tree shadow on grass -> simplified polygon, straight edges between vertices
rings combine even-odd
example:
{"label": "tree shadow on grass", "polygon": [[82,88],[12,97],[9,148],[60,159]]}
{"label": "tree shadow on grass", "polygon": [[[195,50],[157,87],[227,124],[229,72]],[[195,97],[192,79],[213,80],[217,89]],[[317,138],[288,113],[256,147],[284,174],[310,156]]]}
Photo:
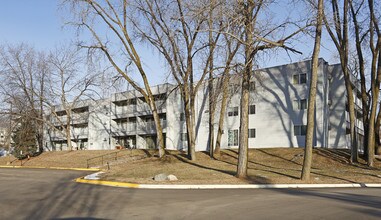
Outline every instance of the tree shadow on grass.
{"label": "tree shadow on grass", "polygon": [[[235,177],[236,172],[234,171],[219,169],[202,165],[196,163],[189,160],[187,156],[187,154],[183,153],[175,155],[171,155],[180,161],[197,167],[200,168],[208,170],[211,170],[229,175]],[[250,184],[255,184],[253,183],[262,184],[267,184],[272,182],[267,178],[260,176],[256,175],[254,176],[250,176],[246,179],[241,179],[244,181],[245,181]],[[237,164],[229,163],[229,162],[218,159],[214,159],[217,161],[229,164],[229,165],[233,165],[235,166]],[[201,152],[204,153],[204,154],[209,156],[208,152]]]}
{"label": "tree shadow on grass", "polygon": [[258,151],[265,154],[270,156],[273,157],[283,160],[287,162],[292,163],[296,165],[301,166],[301,164],[296,162],[291,159],[290,160],[275,154],[273,154],[261,149],[257,149],[257,151]]}
{"label": "tree shadow on grass", "polygon": [[[249,160],[248,162],[252,164],[260,166],[265,167],[272,170],[262,169],[255,169],[255,170],[268,172],[288,177],[294,179],[300,179],[300,175],[296,176],[273,170],[274,169],[285,169],[283,168],[279,168],[263,164]],[[326,177],[339,180],[342,181],[352,183],[358,183],[355,181],[353,181],[349,179],[344,178],[326,174],[320,173],[315,171],[311,171],[311,173],[316,175],[319,176]],[[278,158],[295,164],[299,166],[301,166],[301,165],[282,157],[266,152],[262,150],[257,150],[264,153]],[[232,159],[237,159],[237,157],[230,154],[223,154],[225,155],[234,158]],[[286,169],[288,170],[297,171],[301,172],[301,169]],[[226,161],[220,160],[220,161],[231,164],[233,165],[234,164]],[[319,169],[312,167],[313,170],[319,170]],[[231,152],[236,153],[235,151],[229,150]]]}
{"label": "tree shadow on grass", "polygon": [[[272,166],[266,165],[261,163],[255,162],[251,160],[248,160],[249,164],[251,163],[252,164],[264,167],[271,169],[283,169],[285,168],[280,168]],[[238,159],[238,158],[232,155],[228,154],[223,154],[230,157],[236,160]],[[286,170],[299,171],[301,170],[299,169],[293,169],[289,168]],[[225,162],[227,161],[220,160],[218,161]],[[232,164],[234,163],[229,163]]]}
{"label": "tree shadow on grass", "polygon": [[315,153],[318,155],[328,158],[343,164],[350,164],[350,152],[342,150],[336,150],[334,151],[321,148],[323,149],[315,149]]}
{"label": "tree shadow on grass", "polygon": [[[272,170],[265,169],[253,168],[248,167],[249,170],[254,170],[266,172],[275,174],[287,177],[294,179],[298,179],[297,177],[287,174]],[[270,166],[258,163],[251,161],[247,161],[250,163],[256,165],[265,167],[271,169],[278,169],[280,168],[275,168]],[[234,165],[237,166],[234,163],[223,160],[218,160],[221,162],[226,163],[230,165]],[[229,156],[233,158],[235,158],[234,156],[227,154]],[[268,180],[267,182],[270,183],[272,182]],[[290,169],[288,170],[292,170],[294,169]]]}
{"label": "tree shadow on grass", "polygon": [[219,172],[230,175],[234,176],[235,172],[233,171],[224,170],[220,169],[213,168],[198,164],[187,159],[187,157],[183,155],[179,154],[180,155],[173,155],[175,158],[182,162],[195,166],[199,168],[210,170],[216,171]]}

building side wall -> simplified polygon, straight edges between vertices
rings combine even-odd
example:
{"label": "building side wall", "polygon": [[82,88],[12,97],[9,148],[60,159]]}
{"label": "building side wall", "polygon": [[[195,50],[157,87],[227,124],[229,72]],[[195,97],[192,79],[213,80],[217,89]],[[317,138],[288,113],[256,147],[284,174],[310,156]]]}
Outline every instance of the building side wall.
{"label": "building side wall", "polygon": [[329,66],[329,71],[332,76],[331,83],[331,88],[329,92],[329,96],[331,100],[332,104],[329,106],[329,110],[330,114],[329,121],[330,127],[329,131],[328,148],[347,148],[346,137],[346,128],[347,124],[346,117],[346,92],[344,80],[343,75],[341,71],[341,67],[339,65]]}

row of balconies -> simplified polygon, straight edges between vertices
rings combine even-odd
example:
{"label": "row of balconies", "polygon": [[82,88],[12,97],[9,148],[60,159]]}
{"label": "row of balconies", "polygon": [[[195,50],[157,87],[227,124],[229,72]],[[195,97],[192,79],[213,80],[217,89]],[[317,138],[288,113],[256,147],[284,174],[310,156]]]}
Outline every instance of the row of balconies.
{"label": "row of balconies", "polygon": [[[121,133],[125,134],[126,133],[130,134],[143,133],[151,134],[156,132],[156,126],[154,122],[155,121],[147,121],[149,122],[131,123],[121,123],[117,125],[113,131],[115,133]],[[161,120],[161,125],[163,129],[166,129],[167,125],[167,121],[165,120]]]}
{"label": "row of balconies", "polygon": [[[73,140],[78,139],[86,139],[88,138],[89,130],[87,128],[77,129],[73,128],[75,129],[71,131],[71,137]],[[66,139],[65,131],[61,132],[57,131],[53,131],[51,134],[51,139],[54,140],[62,140]]]}
{"label": "row of balconies", "polygon": [[[145,115],[152,114],[151,110],[148,104],[146,103],[141,103],[143,104],[131,105],[114,105],[115,107],[114,116],[112,117],[116,118],[120,118],[127,117],[130,115]],[[156,102],[155,100],[158,111],[158,113],[165,113],[166,111],[166,104],[165,100],[159,100],[157,101]]]}
{"label": "row of balconies", "polygon": [[[88,123],[89,116],[89,112],[86,112],[82,113],[73,113],[71,119],[71,124],[83,124]],[[61,116],[57,116],[59,117],[59,119],[54,116],[52,117],[51,122],[55,125],[65,125],[67,122],[67,116],[65,115]]]}

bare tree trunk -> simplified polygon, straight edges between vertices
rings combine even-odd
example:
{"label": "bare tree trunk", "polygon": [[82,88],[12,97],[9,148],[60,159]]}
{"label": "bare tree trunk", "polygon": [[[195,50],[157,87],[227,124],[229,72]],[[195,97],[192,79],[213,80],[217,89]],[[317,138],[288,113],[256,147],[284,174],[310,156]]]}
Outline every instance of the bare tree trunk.
{"label": "bare tree trunk", "polygon": [[[381,72],[381,50],[378,55],[378,61],[376,61],[377,56],[373,56],[372,64],[372,68],[373,76],[376,75],[376,76],[371,78],[373,79],[372,86],[372,101],[371,105],[369,121],[368,140],[367,162],[369,167],[373,167],[374,165],[374,159],[376,143],[375,140],[375,131],[378,129],[375,129],[376,117],[377,108],[379,93],[380,86]],[[379,40],[378,46],[381,46],[381,37]],[[378,62],[378,67],[376,67],[376,62]]]}
{"label": "bare tree trunk", "polygon": [[245,68],[242,74],[241,98],[240,105],[240,117],[239,140],[239,152],[238,159],[237,172],[236,176],[239,178],[247,178],[248,153],[248,131],[249,119],[248,115],[249,105],[249,87],[250,79],[253,74],[253,59],[255,54],[253,47],[253,37],[254,29],[252,17],[253,11],[254,11],[255,3],[251,1],[247,1],[247,6],[246,4],[244,8],[245,28],[245,35],[246,39],[245,50]]}
{"label": "bare tree trunk", "polygon": [[208,83],[209,105],[209,154],[211,158],[214,158],[214,130],[215,110],[215,106],[216,98],[214,94],[214,84],[213,86],[214,80],[213,72],[214,64],[214,53],[215,45],[213,37],[213,18],[214,20],[213,14],[213,10],[215,2],[216,1],[212,0],[210,2],[209,17],[208,21],[209,33],[209,43],[210,51],[209,60],[210,58],[209,67],[209,79]]}
{"label": "bare tree trunk", "polygon": [[[367,159],[367,163],[369,167],[374,167],[375,142],[375,124],[377,108],[381,78],[381,32],[379,26],[378,20],[375,14],[374,4],[374,0],[368,0],[368,4],[370,17],[369,23],[370,37],[369,41],[370,45],[370,49],[372,53],[371,74],[371,90],[372,94],[371,99],[371,104],[369,120],[368,140]],[[373,39],[375,34],[376,34],[377,39]],[[376,45],[373,43],[376,42]]]}
{"label": "bare tree trunk", "polygon": [[195,142],[196,138],[195,137],[195,116],[196,112],[195,111],[194,100],[195,100],[193,96],[191,99],[191,106],[190,113],[191,111],[190,124],[189,128],[190,127],[192,132],[191,133],[190,140],[191,144],[191,148],[190,155],[192,161],[196,161],[196,157]]}
{"label": "bare tree trunk", "polygon": [[[222,98],[221,102],[219,118],[218,127],[218,131],[216,141],[216,145],[214,154],[216,155],[220,155],[221,145],[221,141],[223,132],[225,117],[229,95],[229,88],[230,76],[231,64],[235,56],[241,45],[242,44],[238,43],[233,47],[232,48],[232,43],[233,43],[231,38],[229,35],[225,35],[226,39],[227,48],[228,54],[224,69],[222,76]],[[215,94],[215,100],[217,100],[218,96],[219,95]],[[215,101],[215,106],[217,105],[217,101]]]}
{"label": "bare tree trunk", "polygon": [[152,111],[153,116],[155,123],[157,137],[157,141],[159,152],[159,157],[162,158],[165,154],[165,143],[164,136],[162,130],[163,130],[161,124],[160,118],[158,113],[156,104],[154,100],[150,99],[150,104]]}
{"label": "bare tree trunk", "polygon": [[248,129],[249,119],[248,115],[249,101],[249,84],[252,66],[251,61],[249,61],[247,66],[244,73],[242,81],[241,101],[240,104],[241,107],[240,112],[240,118],[239,141],[239,152],[238,159],[237,172],[236,176],[239,178],[247,178],[248,152]]}
{"label": "bare tree trunk", "polygon": [[224,74],[223,79],[223,83],[222,87],[223,91],[223,95],[222,97],[220,111],[219,118],[218,131],[216,140],[215,155],[220,155],[221,144],[221,140],[224,126],[224,122],[227,105],[229,88],[229,83],[230,79],[229,70],[227,70]]}
{"label": "bare tree trunk", "polygon": [[363,55],[362,46],[363,41],[365,36],[366,36],[366,33],[361,36],[360,35],[360,25],[358,22],[357,17],[358,11],[355,10],[353,5],[353,1],[349,1],[350,6],[351,10],[353,24],[354,24],[356,48],[358,61],[359,65],[360,80],[361,90],[362,114],[362,119],[364,131],[364,136],[363,145],[365,157],[367,157],[367,149],[368,143],[367,139],[368,137],[369,117],[369,113],[368,98],[366,85],[365,68],[365,63]]}
{"label": "bare tree trunk", "polygon": [[375,145],[376,149],[381,146],[380,139],[380,134],[381,118],[381,113],[380,109],[381,105],[381,102],[380,102],[378,110],[378,112],[375,125]]}
{"label": "bare tree trunk", "polygon": [[74,150],[73,149],[71,138],[71,112],[70,114],[68,110],[67,112],[67,116],[66,121],[67,119],[65,130],[67,132],[65,132],[67,143],[67,149],[70,151]]}
{"label": "bare tree trunk", "polygon": [[305,147],[304,159],[301,177],[302,181],[309,181],[310,177],[312,161],[312,154],[315,125],[315,108],[317,87],[319,62],[320,45],[321,41],[322,29],[323,4],[323,0],[319,0],[318,2],[316,31],[315,36],[315,41],[313,53],[312,57],[311,74],[311,78],[309,90],[309,94],[307,116],[307,129]]}
{"label": "bare tree trunk", "polygon": [[185,122],[186,120],[187,136],[188,158],[193,161],[197,160],[196,159],[195,148],[194,124],[193,120],[194,116],[193,113],[195,112],[191,109],[194,109],[193,103],[191,100],[188,89],[187,90],[187,85],[185,85],[182,92],[183,94],[182,96],[184,104]]}

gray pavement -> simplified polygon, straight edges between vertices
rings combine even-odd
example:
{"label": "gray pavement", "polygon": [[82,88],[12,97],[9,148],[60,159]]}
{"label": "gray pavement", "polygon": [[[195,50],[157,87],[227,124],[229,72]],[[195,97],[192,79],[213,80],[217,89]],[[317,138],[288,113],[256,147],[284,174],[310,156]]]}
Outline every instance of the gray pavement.
{"label": "gray pavement", "polygon": [[364,219],[381,219],[381,189],[377,188],[308,189],[250,189],[216,190],[158,190],[118,188],[76,183],[71,180],[89,173],[76,171],[29,169],[0,169],[0,219],[213,219]]}

